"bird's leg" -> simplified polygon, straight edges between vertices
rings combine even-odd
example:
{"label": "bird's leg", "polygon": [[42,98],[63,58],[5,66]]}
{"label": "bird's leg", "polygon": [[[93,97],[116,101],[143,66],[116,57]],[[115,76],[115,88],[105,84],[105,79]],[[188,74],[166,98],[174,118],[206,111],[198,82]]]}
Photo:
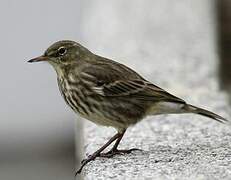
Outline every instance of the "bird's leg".
{"label": "bird's leg", "polygon": [[127,130],[124,130],[117,139],[114,145],[111,150],[106,153],[100,153],[100,157],[105,157],[109,158],[117,154],[128,154],[132,152],[133,151],[142,151],[142,150],[135,148],[130,149],[126,150],[118,150],[118,146],[122,139],[126,131]]}
{"label": "bird's leg", "polygon": [[90,162],[94,160],[95,160],[96,157],[100,157],[101,156],[101,152],[106,148],[113,142],[117,139],[121,137],[121,133],[118,133],[114,135],[108,142],[95,152],[86,159],[81,162],[81,166],[77,172],[76,172],[75,176],[78,174],[80,174],[84,166]]}

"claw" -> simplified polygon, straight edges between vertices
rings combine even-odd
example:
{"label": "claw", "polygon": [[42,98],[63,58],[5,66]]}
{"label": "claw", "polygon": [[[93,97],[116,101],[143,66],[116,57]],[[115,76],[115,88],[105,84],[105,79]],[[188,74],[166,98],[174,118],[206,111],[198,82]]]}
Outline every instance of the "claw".
{"label": "claw", "polygon": [[111,150],[106,153],[101,153],[100,156],[101,157],[111,158],[112,157],[115,155],[129,154],[133,152],[134,151],[143,151],[140,149],[134,148],[132,149],[127,150],[123,150],[113,149]]}
{"label": "claw", "polygon": [[81,164],[85,164],[83,163],[89,159],[91,159],[93,155],[88,155],[87,158],[82,160],[81,163]]}
{"label": "claw", "polygon": [[88,156],[88,158],[81,161],[81,166],[77,172],[75,173],[75,177],[76,176],[81,173],[82,170],[85,165],[94,160],[95,160],[95,158],[100,156],[100,154],[99,153],[95,153],[95,154]]}
{"label": "claw", "polygon": [[101,157],[99,156],[103,157],[103,154],[100,153],[106,148],[112,143],[116,140],[117,140],[111,151],[111,153],[109,152],[107,156],[110,157],[111,157],[116,154],[123,153],[129,153],[134,150],[138,150],[136,149],[132,149],[127,151],[125,150],[121,151],[117,150],[117,146],[118,146],[126,130],[125,129],[122,133],[120,132],[119,132],[113,136],[110,140],[94,153],[87,158],[81,161],[81,166],[77,172],[76,170],[75,176],[76,176],[81,173],[81,172],[85,165],[86,165],[90,162],[94,160],[95,160],[96,157]]}
{"label": "claw", "polygon": [[85,165],[94,160],[95,160],[96,157],[101,157],[110,158],[114,156],[114,155],[129,154],[133,152],[134,151],[143,151],[140,149],[135,148],[127,150],[123,150],[113,149],[111,150],[106,153],[96,153],[92,155],[89,155],[88,158],[85,159],[81,161],[81,166],[77,172],[75,173],[75,177],[76,176],[81,173],[82,170]]}

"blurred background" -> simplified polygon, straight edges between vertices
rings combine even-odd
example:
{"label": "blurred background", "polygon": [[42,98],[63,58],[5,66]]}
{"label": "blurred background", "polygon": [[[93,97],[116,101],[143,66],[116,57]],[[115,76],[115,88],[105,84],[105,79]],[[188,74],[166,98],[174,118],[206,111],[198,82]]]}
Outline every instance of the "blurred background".
{"label": "blurred background", "polygon": [[30,180],[38,180],[45,179],[53,180],[74,179],[75,165],[75,136],[76,116],[72,112],[65,104],[58,90],[55,71],[47,63],[31,64],[27,63],[27,60],[42,54],[49,45],[55,41],[62,39],[79,39],[79,19],[80,7],[79,2],[75,0],[63,1],[54,1],[46,0],[36,1],[24,0],[20,1],[14,0],[2,0],[0,3],[0,15],[1,29],[0,37],[1,41],[0,46],[2,54],[1,58],[0,75],[1,86],[0,103],[0,179],[9,180],[15,179]]}
{"label": "blurred background", "polygon": [[[1,53],[0,79],[1,83],[0,106],[0,179],[9,180],[17,178],[25,180],[50,179],[74,179],[75,163],[75,156],[78,164],[83,149],[82,144],[83,125],[78,121],[78,117],[66,106],[59,93],[56,81],[56,75],[53,69],[46,63],[30,64],[26,63],[27,60],[42,54],[47,47],[54,42],[63,39],[69,39],[76,40],[96,53],[119,61],[135,69],[150,80],[160,86],[174,90],[180,94],[184,87],[191,88],[195,87],[195,74],[187,74],[188,67],[185,61],[197,60],[194,66],[199,69],[197,73],[209,72],[205,76],[210,77],[218,81],[221,89],[231,92],[231,60],[231,22],[231,0],[149,0],[145,1],[131,0],[114,0],[110,1],[102,0],[72,0],[66,1],[42,0],[38,1],[24,0],[19,1],[13,0],[0,0],[0,6],[0,37],[1,41],[0,45]],[[150,77],[160,76],[162,71],[166,71],[164,79],[154,79]],[[172,81],[168,78],[179,79],[178,83]],[[190,81],[184,82],[185,75]],[[206,69],[213,69],[212,73]],[[208,84],[201,84],[202,87]]]}

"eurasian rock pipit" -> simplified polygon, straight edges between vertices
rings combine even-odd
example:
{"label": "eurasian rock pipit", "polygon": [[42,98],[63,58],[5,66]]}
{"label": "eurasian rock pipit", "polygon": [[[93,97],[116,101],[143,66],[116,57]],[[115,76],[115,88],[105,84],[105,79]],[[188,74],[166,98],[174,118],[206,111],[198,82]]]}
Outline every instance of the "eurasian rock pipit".
{"label": "eurasian rock pipit", "polygon": [[[208,117],[222,123],[227,122],[226,119],[210,111],[188,104],[183,100],[169,93],[146,80],[134,71],[124,65],[109,59],[96,55],[78,43],[67,40],[57,42],[50,46],[43,55],[28,61],[29,62],[34,62],[47,61],[53,66],[57,74],[57,77],[59,89],[66,103],[79,115],[97,124],[105,126],[112,126],[118,131],[106,144],[86,159],[82,161],[82,166],[75,174],[81,173],[83,167],[89,162],[93,160],[97,157],[111,157],[116,154],[129,153],[138,149],[122,150],[118,150],[117,148],[127,128],[132,125],[137,123],[145,117],[150,115],[180,113],[194,113]],[[106,153],[102,153],[108,146],[115,141],[116,141],[112,149]]]}

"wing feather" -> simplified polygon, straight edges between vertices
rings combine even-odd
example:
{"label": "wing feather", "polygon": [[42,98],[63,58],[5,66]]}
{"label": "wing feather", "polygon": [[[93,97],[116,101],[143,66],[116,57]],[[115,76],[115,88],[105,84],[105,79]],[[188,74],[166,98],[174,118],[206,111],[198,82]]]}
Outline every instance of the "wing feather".
{"label": "wing feather", "polygon": [[114,83],[106,84],[100,87],[100,94],[99,91],[99,87],[97,88],[97,92],[101,95],[108,97],[112,97],[131,96],[140,99],[148,101],[167,101],[171,102],[186,103],[181,99],[179,98],[174,96],[162,89],[154,85],[147,81],[137,80],[131,80],[127,81],[115,81]]}
{"label": "wing feather", "polygon": [[124,69],[120,73],[121,67],[116,69],[115,66],[111,67],[104,64],[99,66],[98,65],[93,67],[84,69],[81,74],[82,78],[90,85],[93,91],[97,94],[101,96],[108,97],[118,97],[127,96],[145,101],[165,101],[169,102],[186,103],[181,99],[172,95],[166,91],[151,83],[140,76],[133,71],[129,69]]}

